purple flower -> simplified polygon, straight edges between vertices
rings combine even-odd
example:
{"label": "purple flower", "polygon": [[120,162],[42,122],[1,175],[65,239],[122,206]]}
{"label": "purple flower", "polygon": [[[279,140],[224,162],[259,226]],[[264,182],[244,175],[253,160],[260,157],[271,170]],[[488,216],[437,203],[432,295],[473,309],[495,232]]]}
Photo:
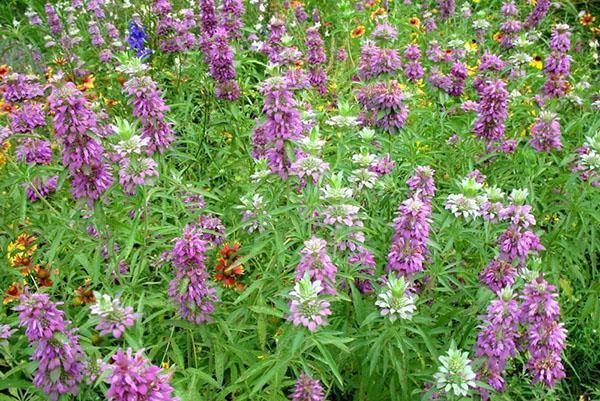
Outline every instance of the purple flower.
{"label": "purple flower", "polygon": [[492,143],[501,141],[504,135],[505,129],[505,121],[508,115],[507,107],[508,105],[508,92],[506,89],[506,84],[500,79],[492,79],[483,86],[481,98],[478,107],[478,116],[473,126],[473,131],[476,135],[485,140],[488,146]]}
{"label": "purple flower", "polygon": [[243,28],[243,23],[241,19],[245,11],[244,9],[243,0],[223,0],[221,6],[222,25],[230,35],[232,37],[236,38],[240,37],[242,28]]}
{"label": "purple flower", "polygon": [[199,3],[202,32],[207,38],[212,37],[218,25],[217,16],[216,18],[214,0],[200,0]]}
{"label": "purple flower", "polygon": [[96,303],[91,306],[90,310],[93,315],[97,315],[99,320],[96,329],[103,335],[112,334],[116,339],[120,338],[125,329],[132,326],[136,320],[140,318],[141,314],[133,312],[133,308],[128,306],[122,306],[118,297],[113,299],[107,294],[97,296]]}
{"label": "purple flower", "polygon": [[543,19],[547,13],[551,5],[551,0],[538,0],[535,5],[526,19],[525,24],[528,29],[535,28]]}
{"label": "purple flower", "polygon": [[348,56],[347,52],[345,49],[339,48],[341,49],[338,49],[336,57],[337,61],[341,61],[342,62],[346,60]]}
{"label": "purple flower", "polygon": [[302,373],[298,379],[294,387],[294,391],[289,398],[293,401],[323,401],[325,400],[323,392],[324,391],[319,381],[310,377],[306,373]]}
{"label": "purple flower", "polygon": [[141,158],[129,157],[125,157],[119,161],[119,183],[122,185],[124,193],[130,195],[134,195],[138,186],[151,185],[159,175],[158,171],[156,170],[157,164],[152,158],[145,157]]}
{"label": "purple flower", "polygon": [[485,269],[480,273],[480,281],[493,291],[498,292],[506,287],[510,287],[514,282],[517,274],[517,270],[511,262],[500,257],[497,257],[489,262]]}
{"label": "purple flower", "polygon": [[49,164],[52,160],[52,152],[51,145],[49,141],[30,138],[24,138],[20,145],[16,148],[16,158],[21,162],[25,162],[28,164]]}
{"label": "purple flower", "polygon": [[454,16],[456,7],[455,0],[437,0],[439,10],[440,14],[440,18],[443,20],[446,20],[453,16]]}
{"label": "purple flower", "polygon": [[337,267],[335,266],[326,252],[327,241],[314,237],[304,242],[304,247],[301,251],[301,259],[296,268],[295,275],[296,282],[300,282],[306,273],[311,281],[319,281],[322,285],[322,290],[320,293],[332,295],[337,294],[334,286],[336,282]]}
{"label": "purple flower", "polygon": [[201,324],[212,319],[211,315],[214,310],[214,304],[218,299],[215,288],[209,285],[209,275],[205,266],[207,242],[202,239],[202,231],[192,225],[185,225],[182,237],[176,238],[172,253],[172,263],[176,270],[175,277],[169,284],[168,296],[177,303],[181,317],[197,324]]}
{"label": "purple flower", "polygon": [[359,121],[365,125],[369,125],[381,128],[393,134],[403,127],[408,116],[408,108],[403,101],[405,96],[397,80],[392,80],[388,82],[377,82],[369,84],[357,91],[357,99],[362,108],[361,114],[359,116]]}
{"label": "purple flower", "polygon": [[387,42],[395,40],[397,36],[397,31],[391,24],[386,21],[378,23],[371,34],[371,38],[375,40],[379,40],[383,42]]}
{"label": "purple flower", "polygon": [[170,123],[166,122],[164,114],[169,108],[162,98],[161,93],[155,81],[150,76],[143,76],[141,77],[133,77],[124,83],[124,88],[127,94],[132,97],[131,103],[133,108],[132,114],[141,120],[142,126],[142,138],[149,138],[149,143],[148,148],[150,152],[159,151],[162,153],[170,144],[174,139],[174,133]]}
{"label": "purple flower", "polygon": [[528,325],[526,336],[527,340],[527,349],[530,355],[529,359],[525,367],[533,377],[533,383],[541,382],[551,388],[559,380],[565,377],[564,369],[560,354],[564,350],[566,342],[566,331],[561,323],[557,323],[560,316],[560,309],[557,300],[556,288],[545,281],[542,274],[527,284],[523,290],[520,320]]}
{"label": "purple flower", "polygon": [[290,300],[289,304],[290,310],[290,314],[287,318],[296,326],[302,325],[311,331],[315,331],[317,327],[327,325],[327,316],[331,315],[330,305],[328,301],[321,299],[321,294],[324,290],[319,280],[313,281],[312,282],[307,275],[301,280],[295,283],[294,290],[289,293]]}
{"label": "purple flower", "polygon": [[208,53],[211,74],[214,79],[219,82],[224,82],[236,78],[236,72],[233,63],[234,58],[233,51],[228,42],[228,33],[224,28],[218,27],[215,31],[210,41],[209,54]]}
{"label": "purple flower", "polygon": [[73,329],[67,329],[71,322],[64,319],[64,313],[57,308],[58,303],[51,302],[48,294],[32,294],[27,291],[20,297],[20,304],[14,308],[19,312],[19,325],[25,328],[25,333],[34,352],[30,359],[38,363],[33,379],[33,384],[44,392],[51,400],[55,401],[63,394],[77,395],[79,391],[79,384],[83,381],[86,366],[84,362],[85,356],[78,342],[78,337]]}
{"label": "purple flower", "polygon": [[89,102],[73,83],[69,82],[60,87],[56,85],[48,98],[49,110],[55,114],[53,120],[56,139],[60,140],[63,150],[62,162],[69,170],[72,176],[71,188],[73,196],[77,199],[86,197],[90,203],[99,198],[112,184],[113,178],[108,164],[103,160],[104,150],[101,144],[94,139],[94,135],[100,135],[102,131],[98,124],[96,116]]}
{"label": "purple flower", "polygon": [[240,95],[240,88],[236,80],[231,80],[222,82],[218,82],[215,87],[215,96],[220,99],[226,100],[233,101],[238,99]]}
{"label": "purple flower", "polygon": [[536,150],[540,152],[549,152],[555,149],[558,150],[562,149],[560,126],[560,124],[556,114],[544,111],[540,115],[536,120],[531,130],[532,138],[529,143]]}
{"label": "purple flower", "polygon": [[61,33],[64,29],[60,20],[52,4],[47,2],[44,7],[51,33],[57,35]]}
{"label": "purple flower", "polygon": [[154,365],[143,356],[143,349],[134,354],[131,348],[128,348],[126,352],[119,348],[113,356],[110,364],[104,364],[102,371],[109,373],[105,381],[110,384],[106,395],[109,401],[179,401],[179,398],[172,395],[173,389],[169,383],[170,375],[166,373],[160,368]]}
{"label": "purple flower", "polygon": [[476,356],[484,358],[484,363],[482,367],[481,379],[486,380],[488,384],[496,390],[500,391],[504,389],[505,382],[502,375],[508,359],[514,357],[517,353],[518,326],[519,320],[519,310],[517,302],[514,298],[510,290],[506,290],[498,294],[500,296],[491,302],[487,310],[487,315],[484,320],[475,345]]}
{"label": "purple flower", "polygon": [[256,158],[266,157],[268,165],[272,172],[276,172],[283,178],[287,178],[291,164],[285,148],[286,141],[298,141],[303,131],[303,127],[299,112],[296,108],[296,103],[288,81],[279,77],[269,78],[263,85],[262,92],[265,96],[263,112],[266,116],[266,121],[254,129],[253,138],[254,149],[252,154]]}
{"label": "purple flower", "polygon": [[10,114],[10,122],[11,128],[14,133],[27,133],[33,131],[34,129],[45,125],[45,115],[42,109],[41,103],[28,102],[22,104],[20,108]]}
{"label": "purple flower", "polygon": [[202,239],[212,246],[215,246],[223,242],[225,235],[225,228],[222,223],[219,217],[209,213],[198,216],[198,227],[202,233]]}
{"label": "purple flower", "polygon": [[28,75],[14,73],[9,75],[4,79],[3,86],[3,96],[4,100],[10,103],[36,98],[45,95],[42,87],[37,81],[36,77]]}
{"label": "purple flower", "polygon": [[387,271],[396,271],[399,275],[410,276],[424,269],[424,263],[428,253],[427,242],[429,235],[429,227],[431,212],[431,208],[428,203],[424,202],[416,195],[402,202],[397,211],[397,216],[394,220],[395,231],[392,238],[392,242],[388,256]]}
{"label": "purple flower", "polygon": [[29,200],[33,202],[38,200],[40,195],[42,198],[46,198],[50,194],[56,191],[58,176],[54,175],[46,179],[35,177],[32,181],[32,185],[27,186],[26,195]]}
{"label": "purple flower", "polygon": [[327,78],[324,68],[318,67],[322,65],[326,62],[326,56],[323,47],[323,41],[317,27],[312,27],[306,30],[306,41],[307,51],[306,60],[309,65],[309,79],[313,87],[322,95],[327,92],[326,86]]}
{"label": "purple flower", "polygon": [[402,64],[397,49],[386,49],[378,47],[377,45],[370,41],[366,41],[364,45],[362,46],[359,60],[358,73],[359,77],[363,80],[369,80],[385,74],[392,73],[399,70],[402,66]]}
{"label": "purple flower", "polygon": [[426,201],[430,200],[435,194],[435,185],[433,177],[435,172],[430,166],[418,166],[415,168],[415,172],[406,182],[410,189],[423,200]]}

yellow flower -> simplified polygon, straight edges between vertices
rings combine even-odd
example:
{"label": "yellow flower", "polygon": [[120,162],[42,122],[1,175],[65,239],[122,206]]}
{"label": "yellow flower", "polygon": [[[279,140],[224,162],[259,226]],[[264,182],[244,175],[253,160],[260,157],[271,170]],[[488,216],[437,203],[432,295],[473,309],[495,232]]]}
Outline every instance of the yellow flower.
{"label": "yellow flower", "polygon": [[169,369],[170,365],[168,361],[163,362],[161,364],[161,368],[165,369]]}
{"label": "yellow flower", "polygon": [[417,40],[419,36],[419,32],[411,32],[409,35],[409,36],[411,40],[412,41],[416,41],[416,38]]}
{"label": "yellow flower", "polygon": [[493,37],[492,37],[494,41],[495,41],[499,42],[502,38],[503,36],[502,32],[498,32],[494,33]]}
{"label": "yellow flower", "polygon": [[94,89],[95,85],[94,87],[95,78],[93,74],[90,74],[84,78],[82,82],[78,87],[79,90],[84,91],[92,89]]}
{"label": "yellow flower", "polygon": [[543,68],[543,63],[540,56],[535,56],[529,64],[529,66],[530,66],[539,70],[542,70]]}
{"label": "yellow flower", "polygon": [[476,66],[471,66],[467,65],[467,72],[468,76],[474,76],[476,74],[478,67]]}
{"label": "yellow flower", "polygon": [[365,33],[366,30],[364,25],[359,25],[350,32],[352,38],[357,38],[361,36]]}
{"label": "yellow flower", "polygon": [[470,41],[472,42],[465,42],[465,49],[470,52],[473,52],[477,50],[478,48],[478,46],[476,42]]}

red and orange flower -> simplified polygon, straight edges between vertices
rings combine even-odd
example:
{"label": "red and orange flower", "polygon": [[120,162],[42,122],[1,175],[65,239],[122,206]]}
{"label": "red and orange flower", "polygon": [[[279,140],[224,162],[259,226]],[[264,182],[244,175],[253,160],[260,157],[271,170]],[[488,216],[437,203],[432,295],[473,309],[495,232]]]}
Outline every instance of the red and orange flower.
{"label": "red and orange flower", "polygon": [[215,280],[220,281],[227,287],[234,287],[238,290],[242,290],[244,288],[244,284],[236,280],[244,273],[244,266],[238,261],[240,257],[237,253],[241,245],[237,242],[232,246],[227,242],[219,251],[219,256],[217,260]]}

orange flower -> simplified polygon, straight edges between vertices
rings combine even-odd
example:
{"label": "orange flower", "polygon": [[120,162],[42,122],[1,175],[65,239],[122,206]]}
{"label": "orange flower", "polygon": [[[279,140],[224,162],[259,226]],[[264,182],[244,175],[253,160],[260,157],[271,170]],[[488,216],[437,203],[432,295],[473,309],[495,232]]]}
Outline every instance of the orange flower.
{"label": "orange flower", "polygon": [[500,32],[496,32],[493,36],[493,40],[497,42],[500,42],[503,37],[503,34]]}
{"label": "orange flower", "polygon": [[361,36],[365,33],[366,30],[364,25],[359,25],[351,31],[351,37],[353,38],[357,38]]}
{"label": "orange flower", "polygon": [[45,71],[44,74],[46,80],[50,80],[53,76],[54,75],[54,71],[52,67],[48,66]]}
{"label": "orange flower", "polygon": [[67,60],[63,58],[59,57],[58,57],[53,60],[53,62],[54,64],[60,66],[67,64]]}
{"label": "orange flower", "polygon": [[37,237],[27,234],[20,234],[15,241],[8,244],[7,249],[7,255],[10,265],[14,267],[23,267],[22,272],[26,274],[31,263],[30,258],[38,247],[34,243]]}
{"label": "orange flower", "polygon": [[380,7],[371,13],[371,19],[373,20],[377,17],[381,15],[382,15],[386,14],[386,10],[382,7]]}
{"label": "orange flower", "polygon": [[409,19],[409,24],[415,26],[415,27],[419,27],[421,24],[421,22],[419,18],[417,17],[413,17]]}
{"label": "orange flower", "polygon": [[582,15],[579,20],[580,24],[584,26],[587,26],[593,23],[596,19],[596,17],[588,13],[586,13]]}
{"label": "orange flower", "polygon": [[16,283],[12,283],[5,292],[5,295],[3,300],[3,304],[7,304],[18,299],[22,293],[23,289],[21,284]]}
{"label": "orange flower", "polygon": [[234,287],[239,290],[243,289],[244,285],[241,283],[236,281],[236,276],[241,276],[244,272],[244,268],[242,264],[237,262],[240,256],[236,254],[241,246],[237,241],[232,247],[228,242],[223,246],[219,252],[220,256],[217,260],[217,264],[215,268],[219,272],[215,275],[215,279],[222,282],[227,287]]}
{"label": "orange flower", "polygon": [[77,305],[86,305],[93,304],[96,300],[93,292],[90,287],[91,281],[88,277],[85,282],[84,286],[80,286],[79,288],[75,290],[76,298],[75,296],[74,303]]}
{"label": "orange flower", "polygon": [[44,287],[51,287],[53,283],[50,277],[51,277],[50,269],[47,267],[49,266],[43,267],[37,263],[34,267],[34,269],[36,273],[35,279],[39,286]]}

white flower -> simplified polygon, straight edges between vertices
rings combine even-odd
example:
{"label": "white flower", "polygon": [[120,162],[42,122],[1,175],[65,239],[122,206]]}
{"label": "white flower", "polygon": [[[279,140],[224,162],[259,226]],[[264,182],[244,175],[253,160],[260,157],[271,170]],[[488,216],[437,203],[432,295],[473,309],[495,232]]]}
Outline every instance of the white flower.
{"label": "white flower", "polygon": [[404,277],[396,278],[394,274],[390,274],[384,291],[378,295],[378,299],[374,304],[381,309],[380,312],[382,316],[387,316],[393,323],[397,318],[406,319],[411,319],[416,309],[415,302],[416,295],[405,295],[408,287]]}
{"label": "white flower", "polygon": [[516,188],[511,191],[509,198],[513,203],[518,204],[523,204],[526,200],[528,196],[529,192],[526,188],[520,189],[516,189]]}
{"label": "white flower", "polygon": [[351,188],[343,187],[337,188],[327,184],[321,190],[323,198],[327,200],[336,200],[347,199],[351,198],[353,194],[353,190]]}
{"label": "white flower", "polygon": [[485,30],[489,29],[490,25],[490,24],[487,20],[483,19],[473,20],[473,28],[477,30]]}
{"label": "white flower", "polygon": [[371,171],[366,168],[360,168],[362,169],[357,169],[353,171],[352,175],[349,177],[349,181],[354,183],[358,189],[362,189],[364,187],[369,188],[373,188],[374,185],[377,179],[377,174]]}
{"label": "white flower", "polygon": [[319,294],[323,289],[321,281],[317,280],[311,282],[307,275],[304,278],[296,283],[293,290],[289,294],[290,298],[298,301],[301,303],[306,303],[312,301],[317,300]]}
{"label": "white flower", "polygon": [[588,166],[590,170],[596,170],[600,169],[600,154],[593,150],[590,150],[589,153],[582,155],[581,158],[584,165]]}
{"label": "white flower", "polygon": [[466,196],[462,194],[450,194],[447,199],[445,206],[445,208],[449,210],[453,213],[456,218],[461,216],[467,220],[476,219],[480,214],[480,210],[478,202],[476,198],[471,198]]}
{"label": "white flower", "polygon": [[122,308],[118,297],[113,299],[110,295],[106,294],[101,294],[95,293],[96,301],[90,308],[90,312],[94,315],[97,315],[103,317],[109,316],[121,310]]}
{"label": "white flower", "polygon": [[451,392],[458,396],[467,396],[469,392],[469,387],[476,387],[475,378],[476,376],[471,366],[471,362],[468,358],[468,353],[457,350],[453,343],[447,354],[439,357],[440,365],[438,371],[434,376],[438,388],[442,389],[447,393]]}
{"label": "white flower", "polygon": [[346,116],[338,115],[330,118],[326,121],[326,124],[340,128],[350,128],[358,125],[359,124],[356,116]]}
{"label": "white flower", "polygon": [[355,154],[351,157],[353,162],[361,167],[367,167],[373,164],[373,163],[376,159],[376,156],[372,154],[366,153],[363,153],[359,154]]}

